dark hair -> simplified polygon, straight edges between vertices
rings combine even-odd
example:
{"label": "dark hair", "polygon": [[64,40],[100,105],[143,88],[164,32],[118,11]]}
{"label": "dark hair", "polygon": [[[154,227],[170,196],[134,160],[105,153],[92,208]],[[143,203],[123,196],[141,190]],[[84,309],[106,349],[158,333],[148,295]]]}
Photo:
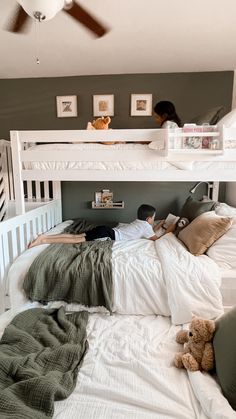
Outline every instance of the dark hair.
{"label": "dark hair", "polygon": [[159,101],[154,107],[154,112],[162,117],[165,116],[165,119],[162,124],[166,121],[171,121],[175,122],[178,126],[181,126],[181,121],[179,117],[176,112],[175,107],[173,103],[169,101]]}
{"label": "dark hair", "polygon": [[139,220],[143,220],[145,221],[148,217],[152,217],[156,212],[156,210],[153,206],[145,204],[143,204],[138,208],[137,213],[137,217]]}

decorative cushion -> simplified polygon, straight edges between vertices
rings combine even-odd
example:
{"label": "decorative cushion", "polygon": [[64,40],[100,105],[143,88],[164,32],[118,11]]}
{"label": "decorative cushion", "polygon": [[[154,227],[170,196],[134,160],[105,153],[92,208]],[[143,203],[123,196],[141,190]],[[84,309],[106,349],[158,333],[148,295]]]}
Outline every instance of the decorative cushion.
{"label": "decorative cushion", "polygon": [[201,214],[208,211],[213,210],[215,203],[214,201],[206,201],[208,202],[195,200],[192,196],[189,196],[185,202],[182,208],[180,216],[181,218],[183,217],[187,218],[190,222],[200,215]]}
{"label": "decorative cushion", "polygon": [[236,126],[236,108],[232,110],[224,116],[218,121],[217,125],[220,126],[224,125],[228,127],[232,127]]}
{"label": "decorative cushion", "polygon": [[190,122],[199,125],[203,125],[201,124],[207,123],[211,125],[213,125],[217,123],[219,121],[222,110],[223,112],[223,108],[222,106],[218,106],[208,110],[205,112],[192,119]]}
{"label": "decorative cushion", "polygon": [[[227,232],[220,237],[207,251],[207,255],[216,262],[219,267],[226,270],[235,269],[236,271],[236,217],[233,217],[232,225]],[[227,215],[225,214],[219,214],[222,215]],[[231,214],[226,214],[229,215]]]}
{"label": "decorative cushion", "polygon": [[236,364],[235,360],[236,352],[236,336],[235,332],[236,326],[236,307],[225,314],[216,321],[216,331],[213,340],[214,351],[215,355],[216,371],[217,376],[224,395],[234,410],[236,410]]}
{"label": "decorative cushion", "polygon": [[232,219],[228,217],[222,217],[218,216],[213,212],[207,212],[202,214],[196,218],[186,227],[179,233],[178,237],[185,245],[192,254],[196,256],[203,254],[211,245],[229,229],[232,224]]}
{"label": "decorative cushion", "polygon": [[236,217],[236,208],[225,203],[223,203],[217,202],[214,208],[216,214],[218,215],[225,216]]}

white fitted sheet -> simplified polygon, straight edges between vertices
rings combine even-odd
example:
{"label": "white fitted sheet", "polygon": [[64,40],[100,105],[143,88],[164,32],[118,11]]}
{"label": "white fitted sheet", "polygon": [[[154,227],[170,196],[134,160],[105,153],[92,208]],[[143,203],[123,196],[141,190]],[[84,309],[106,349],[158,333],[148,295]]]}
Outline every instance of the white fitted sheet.
{"label": "white fitted sheet", "polygon": [[[175,341],[175,336],[180,327],[171,325],[169,318],[161,316],[137,316],[90,314],[87,330],[89,346],[79,373],[75,390],[68,399],[55,403],[54,419],[109,419],[113,418],[138,419],[236,419],[236,413],[232,410],[215,380],[207,374],[197,372],[188,374],[185,370],[176,369],[173,365],[174,354],[179,350],[179,346]],[[0,334],[14,316],[15,312],[11,310],[0,316]],[[40,305],[36,304],[29,304],[19,310],[21,310]]]}

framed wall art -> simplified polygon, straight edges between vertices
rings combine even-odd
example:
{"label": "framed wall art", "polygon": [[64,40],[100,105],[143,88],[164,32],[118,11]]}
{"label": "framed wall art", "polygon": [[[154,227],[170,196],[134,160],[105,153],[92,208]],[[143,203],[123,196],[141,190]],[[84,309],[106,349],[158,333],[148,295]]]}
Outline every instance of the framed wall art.
{"label": "framed wall art", "polygon": [[131,94],[131,116],[151,116],[152,114],[152,94]]}
{"label": "framed wall art", "polygon": [[57,117],[77,117],[77,96],[75,95],[71,95],[73,96],[58,96],[56,97],[57,113]]}
{"label": "framed wall art", "polygon": [[110,94],[112,95],[93,95],[93,116],[95,117],[108,116],[114,116],[114,95]]}

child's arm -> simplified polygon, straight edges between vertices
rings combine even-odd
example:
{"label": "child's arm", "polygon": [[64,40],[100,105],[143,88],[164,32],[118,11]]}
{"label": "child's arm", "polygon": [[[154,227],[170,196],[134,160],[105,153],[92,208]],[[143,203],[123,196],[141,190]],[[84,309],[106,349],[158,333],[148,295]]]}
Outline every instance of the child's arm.
{"label": "child's arm", "polygon": [[153,229],[155,232],[160,229],[163,225],[165,221],[166,220],[160,220],[157,224],[153,226]]}
{"label": "child's arm", "polygon": [[[176,227],[176,223],[172,224],[165,230],[165,231],[162,236],[158,237],[156,235],[149,237],[149,240],[155,241],[160,238],[164,235],[171,232],[175,232],[174,231]],[[154,231],[158,230],[155,227]]]}

